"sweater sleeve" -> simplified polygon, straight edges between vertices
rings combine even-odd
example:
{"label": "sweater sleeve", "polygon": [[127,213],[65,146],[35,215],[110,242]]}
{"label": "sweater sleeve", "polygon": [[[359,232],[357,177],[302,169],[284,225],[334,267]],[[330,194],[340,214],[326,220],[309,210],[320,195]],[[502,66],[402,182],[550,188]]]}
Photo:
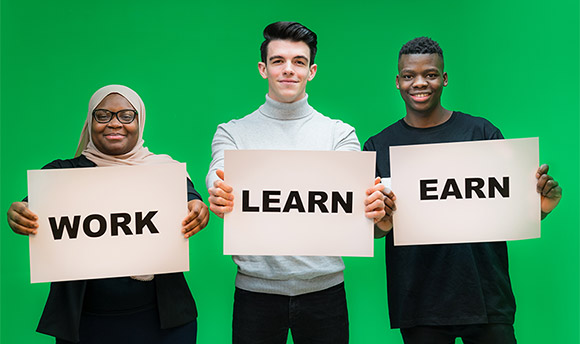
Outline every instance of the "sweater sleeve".
{"label": "sweater sleeve", "polygon": [[218,125],[218,127],[213,139],[212,144],[212,159],[206,179],[206,186],[208,189],[213,186],[214,182],[219,179],[216,174],[216,171],[219,169],[224,170],[224,150],[234,150],[238,149],[234,139],[232,135],[228,131],[225,124]]}
{"label": "sweater sleeve", "polygon": [[360,143],[356,135],[355,130],[353,127],[341,121],[336,121],[335,126],[335,139],[334,150],[339,151],[360,151]]}

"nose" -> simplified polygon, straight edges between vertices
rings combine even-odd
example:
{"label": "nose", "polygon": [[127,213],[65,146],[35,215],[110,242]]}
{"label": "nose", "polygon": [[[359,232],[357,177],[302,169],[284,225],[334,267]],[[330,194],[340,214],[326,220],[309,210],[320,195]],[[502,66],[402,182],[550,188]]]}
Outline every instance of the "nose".
{"label": "nose", "polygon": [[293,75],[294,73],[293,67],[291,61],[287,61],[284,65],[283,71],[284,75]]}
{"label": "nose", "polygon": [[107,124],[107,126],[114,128],[117,128],[122,127],[122,123],[118,120],[117,114],[114,114],[111,119]]}
{"label": "nose", "polygon": [[426,80],[423,76],[419,75],[418,75],[414,78],[413,83],[413,87],[418,88],[426,87],[428,85]]}

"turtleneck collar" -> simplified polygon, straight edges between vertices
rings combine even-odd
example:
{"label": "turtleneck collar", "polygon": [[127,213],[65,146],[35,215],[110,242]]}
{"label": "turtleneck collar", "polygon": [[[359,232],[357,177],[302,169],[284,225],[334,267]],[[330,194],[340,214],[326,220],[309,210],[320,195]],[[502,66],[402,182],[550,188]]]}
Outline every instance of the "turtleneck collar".
{"label": "turtleneck collar", "polygon": [[282,103],[274,100],[267,95],[266,96],[266,101],[259,109],[260,113],[268,117],[281,120],[293,120],[303,118],[309,116],[313,112],[313,108],[307,103],[308,95],[306,94],[304,98],[292,103]]}

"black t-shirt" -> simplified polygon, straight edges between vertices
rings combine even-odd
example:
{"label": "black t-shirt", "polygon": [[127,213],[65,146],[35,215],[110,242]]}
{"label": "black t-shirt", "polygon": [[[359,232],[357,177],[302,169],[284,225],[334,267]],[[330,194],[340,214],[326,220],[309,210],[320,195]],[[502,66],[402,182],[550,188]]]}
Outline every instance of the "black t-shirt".
{"label": "black t-shirt", "polygon": [[[502,323],[513,324],[515,312],[515,302],[511,287],[508,268],[507,246],[505,242],[404,246],[394,246],[392,230],[386,237],[386,258],[389,313],[392,328],[404,328],[417,326],[459,325],[489,323]],[[368,140],[364,145],[364,151],[377,151],[376,175],[380,177],[390,177],[389,146],[500,139],[504,138],[501,132],[487,120],[458,112],[453,112],[449,120],[438,126],[427,128],[417,128],[409,126],[401,119]]]}
{"label": "black t-shirt", "polygon": [[[83,311],[95,314],[124,314],[136,312],[146,309],[156,307],[157,303],[155,285],[156,281],[148,282],[137,281],[128,277],[121,277],[117,278],[111,278],[88,280],[84,296]],[[78,157],[73,159],[60,160],[55,160],[43,167],[45,169],[80,168],[96,167],[96,164],[88,159],[83,154]],[[187,184],[188,200],[201,199],[200,194],[194,189],[194,185],[188,177]]]}

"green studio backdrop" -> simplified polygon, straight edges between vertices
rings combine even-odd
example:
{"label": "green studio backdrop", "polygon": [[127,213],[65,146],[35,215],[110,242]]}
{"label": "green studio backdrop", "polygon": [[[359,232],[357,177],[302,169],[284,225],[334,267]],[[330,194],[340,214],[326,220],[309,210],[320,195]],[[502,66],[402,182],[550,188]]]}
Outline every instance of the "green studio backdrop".
{"label": "green studio backdrop", "polygon": [[[39,168],[54,159],[73,157],[91,94],[101,86],[116,83],[129,86],[139,93],[147,106],[146,146],[156,153],[166,153],[185,163],[197,188],[207,200],[204,181],[211,157],[210,143],[218,124],[246,115],[263,103],[268,84],[257,72],[262,29],[268,23],[280,20],[296,20],[313,29],[319,35],[318,73],[307,89],[310,103],[322,113],[354,125],[361,143],[404,115],[404,105],[394,85],[398,50],[407,40],[424,34],[438,40],[443,49],[450,82],[443,95],[444,107],[485,117],[500,128],[506,138],[540,137],[540,161],[550,164],[552,173],[565,189],[561,205],[542,224],[542,238],[509,243],[511,277],[517,304],[515,330],[520,343],[579,343],[579,220],[578,216],[579,120],[579,1],[413,1],[340,2],[188,1],[31,1],[1,0],[1,207],[3,211],[27,194],[26,170]],[[235,267],[230,257],[222,254],[222,220],[212,215],[209,226],[190,240],[190,271],[185,274],[200,311],[198,344],[228,343],[230,339]],[[53,338],[34,332],[48,293],[49,284],[30,284],[27,238],[12,233],[3,217],[1,224],[1,343],[51,343]],[[349,307],[351,343],[402,343],[398,331],[389,329],[386,295],[383,240],[376,240],[374,258],[346,258],[345,276]]]}

